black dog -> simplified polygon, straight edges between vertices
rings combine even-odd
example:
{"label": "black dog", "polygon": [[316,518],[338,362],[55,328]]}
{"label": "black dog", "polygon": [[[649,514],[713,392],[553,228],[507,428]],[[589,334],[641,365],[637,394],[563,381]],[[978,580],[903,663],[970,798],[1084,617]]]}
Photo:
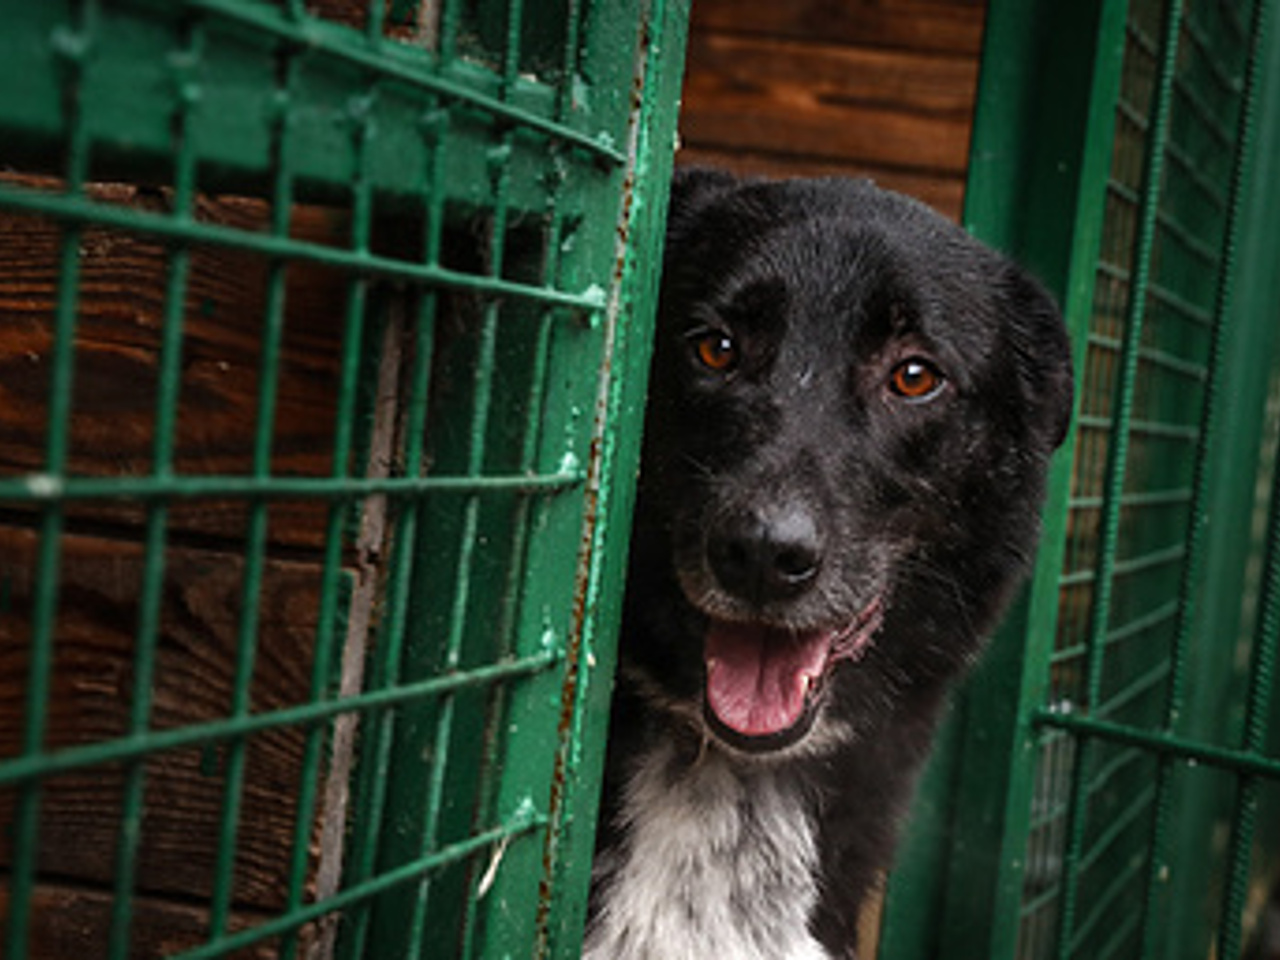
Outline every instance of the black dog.
{"label": "black dog", "polygon": [[1047,460],[1068,429],[1072,388],[1068,340],[1051,299],[1023,271],[915,201],[855,181],[745,182],[721,173],[693,172],[675,178],[644,457],[586,952],[592,960],[761,960],[853,957],[859,904],[890,859],[897,827],[952,682],[971,664],[1034,549]]}

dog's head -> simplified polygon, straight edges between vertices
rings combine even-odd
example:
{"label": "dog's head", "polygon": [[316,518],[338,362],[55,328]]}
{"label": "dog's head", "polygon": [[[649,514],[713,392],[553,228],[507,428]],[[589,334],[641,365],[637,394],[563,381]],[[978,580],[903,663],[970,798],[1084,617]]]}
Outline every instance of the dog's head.
{"label": "dog's head", "polygon": [[1023,271],[920,204],[865,183],[846,181],[740,182],[722,173],[694,172],[677,176],[673,192],[633,558],[624,667],[656,700],[734,750],[765,753],[792,747],[822,729],[830,736],[866,733],[912,688],[945,682],[970,662],[1033,548],[1047,459],[1066,433],[1071,404],[1070,348],[1052,300]]}

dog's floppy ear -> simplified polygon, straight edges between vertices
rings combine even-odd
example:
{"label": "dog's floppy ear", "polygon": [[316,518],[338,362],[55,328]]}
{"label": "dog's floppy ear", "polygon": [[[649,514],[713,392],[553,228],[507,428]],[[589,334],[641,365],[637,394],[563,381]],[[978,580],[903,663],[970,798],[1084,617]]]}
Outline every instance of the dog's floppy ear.
{"label": "dog's floppy ear", "polygon": [[1046,452],[1057,448],[1066,437],[1070,424],[1074,392],[1071,347],[1060,312],[1049,293],[1023,269],[1007,262],[1001,283],[1001,299],[1005,317],[1004,328],[1015,355],[1022,394],[1027,410],[1027,421],[1034,436],[1043,443]]}

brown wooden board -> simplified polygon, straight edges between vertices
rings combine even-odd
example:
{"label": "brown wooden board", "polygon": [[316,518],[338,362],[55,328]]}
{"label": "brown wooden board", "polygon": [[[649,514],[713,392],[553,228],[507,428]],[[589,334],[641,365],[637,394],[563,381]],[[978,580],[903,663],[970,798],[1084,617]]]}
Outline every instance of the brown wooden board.
{"label": "brown wooden board", "polygon": [[[102,956],[110,924],[111,896],[99,891],[60,884],[44,884],[35,892],[28,955],[39,960],[89,960]],[[133,931],[129,954],[130,960],[161,960],[202,943],[207,937],[207,914],[199,908],[144,896],[135,899]],[[278,955],[275,942],[268,940],[254,946],[227,954],[227,960],[274,960]],[[314,926],[302,929],[299,939],[300,955],[305,956],[316,938]],[[254,924],[255,918],[244,913],[231,917],[229,929],[235,931]],[[0,883],[0,919],[8,913],[9,891]]]}
{"label": "brown wooden board", "polygon": [[972,61],[809,44],[781,43],[722,35],[705,35],[693,42],[694,60],[685,85],[681,130],[683,141],[694,148],[729,148],[804,159],[841,160],[873,166],[919,171],[959,178],[965,170],[976,66]]}
{"label": "brown wooden board", "polygon": [[863,164],[852,164],[846,161],[790,157],[736,150],[722,150],[684,147],[676,157],[680,166],[707,167],[729,170],[744,176],[761,176],[770,178],[848,176],[870,179],[882,187],[904,193],[921,200],[953,220],[960,220],[964,193],[964,180],[958,177],[943,177]]}
{"label": "brown wooden board", "polygon": [[797,41],[710,32],[696,35],[689,51],[696,68],[689,77],[696,84],[716,82],[711,89],[760,95],[806,110],[822,105],[840,105],[868,110],[879,109],[965,124],[972,110],[978,70],[972,57],[877,49],[833,44],[829,40]]}
{"label": "brown wooden board", "polygon": [[812,0],[795,4],[734,3],[712,0],[696,4],[684,93],[679,162],[723,167],[740,173],[770,176],[842,175],[868,177],[885,186],[917,197],[956,220],[960,217],[985,4],[971,0],[884,0],[877,2],[830,3]]}
{"label": "brown wooden board", "polygon": [[[133,543],[70,535],[64,536],[46,746],[48,750],[108,741],[126,734],[135,678],[135,639],[145,551]],[[167,552],[151,728],[167,729],[226,718],[230,710],[243,584],[243,562],[238,558],[203,550],[171,549]],[[137,890],[156,901],[207,904],[213,883],[219,819],[223,803],[227,741],[150,755],[145,759],[146,801],[137,866]],[[250,913],[279,908],[284,902],[305,731],[286,727],[249,737],[233,891],[237,908]],[[113,762],[51,777],[42,785],[38,867],[42,888],[50,881],[104,895],[110,891],[121,811],[124,764]],[[251,691],[251,712],[259,713],[308,701],[320,572],[310,564],[269,561],[261,579],[258,649]],[[38,535],[30,530],[0,528],[0,756],[11,757],[19,752],[30,649],[30,622]],[[101,910],[61,918],[101,935]],[[15,791],[0,788],[0,822],[11,824]],[[0,872],[11,862],[12,837],[0,832]],[[67,900],[51,894],[40,902],[55,910]],[[37,918],[36,927],[54,925],[57,916]]]}
{"label": "brown wooden board", "polygon": [[[171,253],[158,239],[90,225],[82,233],[70,441],[70,473],[98,477],[146,476],[152,471],[158,365]],[[184,308],[180,390],[173,467],[176,474],[245,476],[251,474],[269,260],[243,250],[193,246]],[[59,263],[63,231],[48,219],[0,212],[0,477],[38,472],[44,467],[55,309],[60,292]],[[337,271],[297,263],[289,265],[271,469],[277,475],[328,476],[347,280]],[[244,532],[244,504],[208,501],[173,505],[172,528],[181,532],[238,537]],[[325,504],[283,503],[273,514],[272,538],[276,543],[316,547],[323,537]],[[204,198],[197,212],[198,219],[251,232],[265,231],[270,213],[260,201]],[[340,243],[346,229],[340,212],[301,207],[294,213],[292,233],[316,242]],[[166,207],[168,194],[121,185],[98,185],[89,190],[93,199],[145,209]],[[69,516],[139,526],[143,512],[136,504],[114,501],[70,506]]]}
{"label": "brown wooden board", "polygon": [[786,3],[767,0],[698,0],[693,5],[693,32],[715,31],[758,34],[774,38],[817,39],[849,45],[964,54],[976,57],[980,49],[986,0],[792,0]]}

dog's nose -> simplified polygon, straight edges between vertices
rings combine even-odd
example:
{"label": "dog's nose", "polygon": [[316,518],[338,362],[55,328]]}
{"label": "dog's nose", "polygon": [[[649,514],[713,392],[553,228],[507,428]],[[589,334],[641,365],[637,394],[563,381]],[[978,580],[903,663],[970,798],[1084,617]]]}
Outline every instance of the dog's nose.
{"label": "dog's nose", "polygon": [[708,560],[717,579],[725,590],[755,603],[789,599],[807,590],[816,578],[822,562],[822,543],[816,523],[808,510],[798,506],[783,506],[770,511],[750,513],[727,519],[709,536],[707,547]]}

